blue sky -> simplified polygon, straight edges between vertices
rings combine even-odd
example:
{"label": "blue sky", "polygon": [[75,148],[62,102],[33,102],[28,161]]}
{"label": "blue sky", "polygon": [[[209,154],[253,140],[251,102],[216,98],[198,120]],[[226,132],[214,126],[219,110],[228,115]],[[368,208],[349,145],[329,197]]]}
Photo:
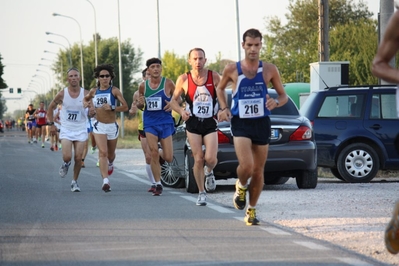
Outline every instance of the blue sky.
{"label": "blue sky", "polygon": [[[130,39],[135,48],[141,48],[144,53],[144,59],[158,56],[157,0],[119,0],[119,21],[118,17],[118,0],[90,0],[95,9],[96,17],[96,25],[94,21],[94,11],[88,0],[1,0],[2,11],[0,33],[1,38],[0,47],[0,53],[3,58],[2,62],[5,67],[3,77],[9,87],[26,89],[33,78],[38,85],[43,83],[45,92],[50,82],[55,82],[50,69],[39,65],[51,65],[56,55],[44,52],[45,50],[57,53],[59,49],[64,49],[61,45],[49,44],[48,40],[68,46],[67,40],[58,36],[45,34],[46,31],[62,35],[72,44],[80,42],[79,26],[76,22],[68,18],[51,16],[54,12],[77,19],[81,27],[83,45],[88,44],[94,33],[95,25],[102,38],[118,37],[119,32],[122,41]],[[238,60],[238,51],[235,0],[159,0],[159,13],[161,44],[161,55],[167,50],[172,51],[179,55],[185,55],[192,47],[201,47],[206,50],[208,61],[213,61],[220,51],[223,58]],[[257,28],[265,33],[265,17],[276,16],[282,19],[287,12],[289,0],[272,1],[268,0],[238,0],[239,8],[240,34],[249,28]],[[34,94],[25,92],[20,99],[7,100],[7,106],[10,111],[21,108],[25,108]],[[369,5],[369,10],[376,14],[379,10],[379,0],[363,0]],[[13,96],[4,91],[3,96],[7,98]],[[32,78],[35,74],[43,77]]]}

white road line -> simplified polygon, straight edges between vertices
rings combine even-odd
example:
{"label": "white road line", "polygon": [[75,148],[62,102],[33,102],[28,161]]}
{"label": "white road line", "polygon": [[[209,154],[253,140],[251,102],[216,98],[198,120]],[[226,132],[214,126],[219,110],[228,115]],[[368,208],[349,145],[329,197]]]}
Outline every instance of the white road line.
{"label": "white road line", "polygon": [[291,235],[291,234],[287,232],[277,228],[269,227],[260,227],[260,229],[261,229],[268,232],[269,233],[275,235]]}
{"label": "white road line", "polygon": [[[207,203],[206,207],[208,207],[212,209],[221,213],[234,213],[234,212],[226,208],[216,205],[208,203]],[[180,196],[183,198],[189,201],[196,203],[196,198],[192,196]]]}
{"label": "white road line", "polygon": [[348,265],[357,266],[371,266],[373,265],[366,262],[362,261],[358,259],[350,258],[336,258],[336,259],[348,264]]}
{"label": "white road line", "polygon": [[297,244],[308,248],[314,250],[329,250],[329,248],[323,246],[312,242],[306,241],[292,241]]}

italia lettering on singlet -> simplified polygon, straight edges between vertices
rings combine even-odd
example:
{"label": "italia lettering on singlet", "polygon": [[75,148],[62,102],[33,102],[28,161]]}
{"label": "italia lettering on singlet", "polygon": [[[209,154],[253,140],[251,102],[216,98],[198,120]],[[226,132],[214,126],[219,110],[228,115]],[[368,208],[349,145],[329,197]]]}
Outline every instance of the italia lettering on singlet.
{"label": "italia lettering on singlet", "polygon": [[263,72],[262,61],[259,61],[259,64],[256,76],[252,79],[246,78],[242,71],[240,62],[236,63],[238,72],[239,74],[237,83],[237,87],[232,98],[232,107],[231,112],[233,116],[238,116],[241,118],[257,118],[264,117],[270,115],[270,110],[267,109],[265,105],[266,95],[268,94],[267,87],[263,79]]}

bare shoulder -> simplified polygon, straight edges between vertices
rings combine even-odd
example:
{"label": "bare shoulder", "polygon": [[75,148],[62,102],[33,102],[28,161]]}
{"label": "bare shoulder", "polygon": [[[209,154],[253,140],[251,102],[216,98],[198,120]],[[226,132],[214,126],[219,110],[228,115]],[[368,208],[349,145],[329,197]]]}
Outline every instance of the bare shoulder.
{"label": "bare shoulder", "polygon": [[277,66],[273,64],[268,62],[262,61],[263,69],[267,71],[277,71]]}

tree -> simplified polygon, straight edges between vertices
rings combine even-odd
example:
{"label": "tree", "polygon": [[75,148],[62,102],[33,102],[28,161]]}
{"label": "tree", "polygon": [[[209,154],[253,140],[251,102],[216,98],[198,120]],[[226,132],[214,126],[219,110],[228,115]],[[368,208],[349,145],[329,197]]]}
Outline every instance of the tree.
{"label": "tree", "polygon": [[187,61],[187,57],[185,56],[180,56],[180,57],[172,51],[165,51],[165,52],[162,58],[162,75],[170,79],[174,82],[176,82],[177,78],[182,74],[189,71],[190,67]]}
{"label": "tree", "polygon": [[[141,68],[143,52],[139,49],[134,48],[129,39],[121,44],[122,73],[123,95],[130,107],[134,91],[137,90],[138,82],[134,77],[134,74],[141,73]],[[97,34],[98,48],[98,64],[113,64],[115,72],[115,77],[113,81],[113,85],[121,89],[120,83],[121,85],[119,74],[119,59],[118,40],[116,37],[107,39],[103,39]],[[97,86],[96,80],[93,76],[95,66],[94,43],[90,42],[88,46],[83,46],[84,70],[84,76],[85,78],[83,86],[87,89],[89,89]],[[61,51],[58,55],[57,61],[53,66],[54,72],[61,73],[58,80],[61,85],[59,89],[65,86],[67,80],[66,79],[65,69],[69,69],[69,53]],[[80,47],[78,44],[74,44],[71,48],[72,60],[72,66],[80,68]]]}
{"label": "tree", "polygon": [[[269,33],[264,36],[264,46],[261,53],[261,58],[277,65],[281,73],[283,83],[299,81],[297,77],[303,77],[303,81],[308,82],[310,81],[309,63],[318,62],[318,0],[290,0],[289,7],[289,12],[286,16],[287,22],[284,26],[277,17],[273,17],[266,20],[267,29]],[[375,53],[377,42],[377,34],[376,21],[371,19],[372,13],[368,11],[367,7],[362,0],[356,5],[353,0],[329,0],[330,47],[330,60],[342,61],[346,60],[350,61],[350,81],[353,85],[372,81],[370,69],[371,59]],[[350,34],[343,31],[348,31],[352,34],[350,39],[356,39],[355,43],[350,43],[348,36]]]}

